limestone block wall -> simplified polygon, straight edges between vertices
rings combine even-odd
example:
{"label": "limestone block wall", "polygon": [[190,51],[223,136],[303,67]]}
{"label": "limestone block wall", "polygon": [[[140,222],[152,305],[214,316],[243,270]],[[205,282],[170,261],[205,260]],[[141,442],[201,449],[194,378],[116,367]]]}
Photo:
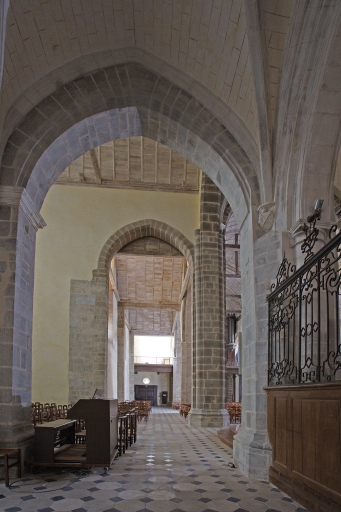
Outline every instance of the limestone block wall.
{"label": "limestone block wall", "polygon": [[96,388],[106,388],[106,363],[108,322],[107,283],[104,278],[101,282],[95,282],[72,280],[70,294],[70,333],[69,356],[69,403],[74,403],[81,398],[91,398]]}

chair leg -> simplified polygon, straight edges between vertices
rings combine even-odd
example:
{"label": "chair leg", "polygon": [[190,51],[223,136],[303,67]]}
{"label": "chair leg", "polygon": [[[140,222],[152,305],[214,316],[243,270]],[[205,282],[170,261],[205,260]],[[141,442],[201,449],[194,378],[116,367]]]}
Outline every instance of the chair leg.
{"label": "chair leg", "polygon": [[4,454],[4,466],[5,482],[5,486],[8,487],[9,487],[9,475],[8,458],[8,454]]}
{"label": "chair leg", "polygon": [[17,454],[17,462],[18,468],[17,472],[18,478],[21,478],[21,450],[19,447]]}

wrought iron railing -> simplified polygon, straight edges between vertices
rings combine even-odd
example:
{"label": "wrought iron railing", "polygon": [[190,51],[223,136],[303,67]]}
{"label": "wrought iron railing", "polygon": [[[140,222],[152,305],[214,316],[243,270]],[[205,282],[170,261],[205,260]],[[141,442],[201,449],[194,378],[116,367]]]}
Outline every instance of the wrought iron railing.
{"label": "wrought iron railing", "polygon": [[[340,311],[341,253],[341,233],[334,225],[329,232],[330,240],[315,256],[309,246],[309,251],[305,251],[306,240],[302,246],[303,252],[308,253],[304,264],[298,270],[284,258],[277,275],[277,281],[272,288],[272,293],[268,296],[269,318],[269,346],[268,385],[290,385],[333,381],[341,379]],[[309,232],[307,239],[317,237],[316,229],[313,225],[314,232]]]}

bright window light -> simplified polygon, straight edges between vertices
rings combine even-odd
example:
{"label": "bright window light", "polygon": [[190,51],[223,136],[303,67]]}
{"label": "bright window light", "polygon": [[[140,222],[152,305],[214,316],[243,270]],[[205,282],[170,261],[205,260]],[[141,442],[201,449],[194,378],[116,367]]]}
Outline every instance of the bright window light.
{"label": "bright window light", "polygon": [[171,364],[171,358],[173,355],[173,350],[174,338],[171,336],[134,336],[134,359],[136,363],[147,364]]}

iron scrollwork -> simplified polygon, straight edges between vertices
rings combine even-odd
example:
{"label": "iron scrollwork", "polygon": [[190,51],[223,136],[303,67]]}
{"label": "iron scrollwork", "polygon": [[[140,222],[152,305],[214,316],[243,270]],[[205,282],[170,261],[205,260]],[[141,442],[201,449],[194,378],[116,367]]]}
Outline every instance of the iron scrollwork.
{"label": "iron scrollwork", "polygon": [[330,230],[331,240],[317,253],[313,255],[313,249],[318,234],[314,222],[303,246],[306,256],[304,265],[298,270],[284,258],[268,298],[269,318],[268,351],[269,355],[268,374],[268,385],[282,385],[305,384],[341,380],[340,305],[341,261],[341,233],[336,226]]}
{"label": "iron scrollwork", "polygon": [[314,255],[313,250],[318,237],[319,231],[319,230],[316,226],[316,218],[314,218],[312,222],[309,223],[309,226],[306,225],[308,224],[304,224],[304,230],[306,234],[306,238],[301,246],[301,250],[303,254],[306,254],[305,260],[303,261],[307,261],[310,257]]}

